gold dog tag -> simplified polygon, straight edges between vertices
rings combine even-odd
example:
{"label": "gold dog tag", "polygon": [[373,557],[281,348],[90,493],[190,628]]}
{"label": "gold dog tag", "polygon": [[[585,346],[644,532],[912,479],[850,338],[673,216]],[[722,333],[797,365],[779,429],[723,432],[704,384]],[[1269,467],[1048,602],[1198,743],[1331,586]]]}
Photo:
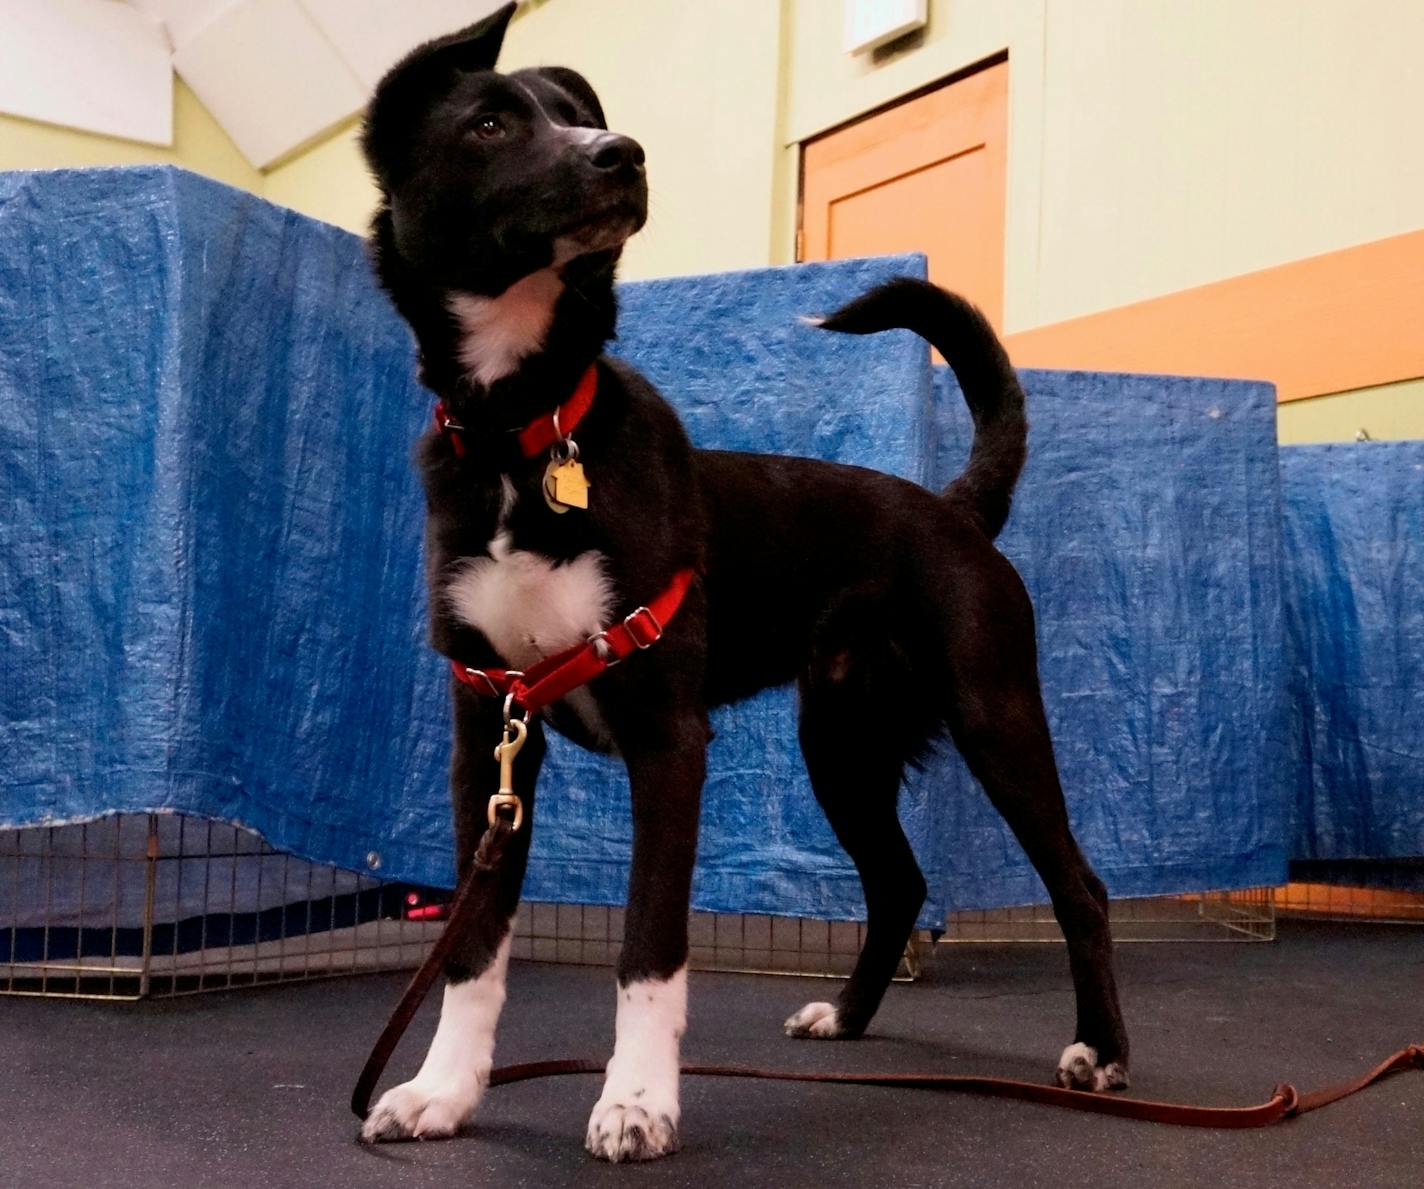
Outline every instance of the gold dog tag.
{"label": "gold dog tag", "polygon": [[544,496],[552,510],[561,513],[573,508],[587,510],[590,485],[584,473],[582,465],[575,459],[566,459],[562,461],[551,460],[546,470],[544,481]]}

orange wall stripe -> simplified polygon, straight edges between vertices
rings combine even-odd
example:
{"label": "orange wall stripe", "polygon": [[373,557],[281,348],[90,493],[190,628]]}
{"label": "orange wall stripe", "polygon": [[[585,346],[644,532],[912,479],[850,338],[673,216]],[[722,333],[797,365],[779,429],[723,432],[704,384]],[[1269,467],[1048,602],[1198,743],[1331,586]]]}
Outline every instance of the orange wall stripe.
{"label": "orange wall stripe", "polygon": [[1420,230],[1007,336],[1007,346],[1016,366],[1214,376],[1272,381],[1282,402],[1424,376],[1424,232]]}

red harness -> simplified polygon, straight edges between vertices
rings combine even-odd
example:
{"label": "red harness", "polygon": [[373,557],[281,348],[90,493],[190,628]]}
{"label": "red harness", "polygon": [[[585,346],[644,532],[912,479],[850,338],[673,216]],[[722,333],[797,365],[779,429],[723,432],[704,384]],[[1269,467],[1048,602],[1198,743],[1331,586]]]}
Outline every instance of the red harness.
{"label": "red harness", "polygon": [[[668,587],[650,604],[638,607],[618,624],[594,634],[584,643],[541,661],[527,671],[472,668],[452,659],[451,666],[455,678],[479,694],[506,699],[507,707],[517,705],[530,714],[561,698],[632,654],[657,642],[682,603],[697,572],[691,568],[676,572]],[[583,374],[570,400],[519,431],[518,440],[523,456],[532,459],[564,442],[590,410],[597,389],[597,366],[592,363]],[[435,428],[449,439],[457,459],[465,457],[464,426],[451,418],[443,401],[435,407]]]}
{"label": "red harness", "polygon": [[656,643],[681,605],[697,571],[690,568],[677,572],[668,587],[651,604],[638,607],[618,624],[595,634],[584,643],[541,661],[527,671],[472,668],[452,659],[451,666],[455,678],[476,692],[486,696],[501,697],[532,713],[559,699],[634,653]]}

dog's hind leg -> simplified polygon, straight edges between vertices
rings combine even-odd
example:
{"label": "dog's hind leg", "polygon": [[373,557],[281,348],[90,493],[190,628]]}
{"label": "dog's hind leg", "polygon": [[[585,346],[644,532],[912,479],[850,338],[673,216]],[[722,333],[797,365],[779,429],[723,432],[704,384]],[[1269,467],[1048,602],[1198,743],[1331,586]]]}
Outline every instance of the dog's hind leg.
{"label": "dog's hind leg", "polygon": [[1039,687],[1031,605],[1018,577],[1005,561],[998,581],[974,596],[975,583],[966,576],[958,591],[964,600],[951,631],[953,673],[947,716],[953,738],[970,769],[1014,833],[1044,883],[1066,941],[1077,1003],[1075,1040],[1061,1055],[1056,1073],[1058,1084],[1083,1089],[1117,1089],[1127,1086],[1128,1043],[1115,988],[1106,890],[1080,851],[1071,831]]}
{"label": "dog's hind leg", "polygon": [[[524,825],[506,844],[499,873],[483,895],[445,966],[446,983],[438,1027],[422,1067],[413,1079],[386,1092],[371,1110],[360,1135],[366,1142],[440,1138],[454,1134],[472,1115],[485,1090],[492,1065],[495,1029],[504,1000],[512,921],[518,904],[531,838],[535,784],[545,751],[543,728],[537,719],[530,719],[527,737],[514,765],[514,790],[523,801]],[[491,754],[502,733],[500,702],[478,696],[462,686],[454,685],[455,743],[452,778],[458,868],[463,877],[485,830],[488,799],[498,790],[499,769]]]}
{"label": "dog's hind leg", "polygon": [[862,633],[826,636],[800,686],[800,741],[815,794],[839,841],[857,867],[867,904],[867,936],[851,976],[834,1003],[810,1002],[784,1022],[790,1036],[830,1039],[859,1037],[874,1015],[902,957],[928,889],[897,816],[897,797],[906,761],[923,745],[925,732],[916,715],[901,716],[896,689],[905,689],[906,668],[885,640],[867,642]]}

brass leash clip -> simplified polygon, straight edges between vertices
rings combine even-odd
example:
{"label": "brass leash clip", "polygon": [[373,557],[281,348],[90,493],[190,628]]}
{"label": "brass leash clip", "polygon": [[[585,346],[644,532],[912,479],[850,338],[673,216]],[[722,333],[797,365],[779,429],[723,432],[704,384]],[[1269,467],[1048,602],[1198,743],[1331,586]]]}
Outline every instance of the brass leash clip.
{"label": "brass leash clip", "polygon": [[500,818],[500,809],[513,808],[511,832],[518,832],[523,822],[522,800],[513,792],[513,761],[524,744],[527,734],[527,728],[524,721],[517,719],[506,719],[503,741],[494,749],[494,758],[500,765],[500,776],[499,791],[489,799],[487,811],[488,825],[493,828]]}

